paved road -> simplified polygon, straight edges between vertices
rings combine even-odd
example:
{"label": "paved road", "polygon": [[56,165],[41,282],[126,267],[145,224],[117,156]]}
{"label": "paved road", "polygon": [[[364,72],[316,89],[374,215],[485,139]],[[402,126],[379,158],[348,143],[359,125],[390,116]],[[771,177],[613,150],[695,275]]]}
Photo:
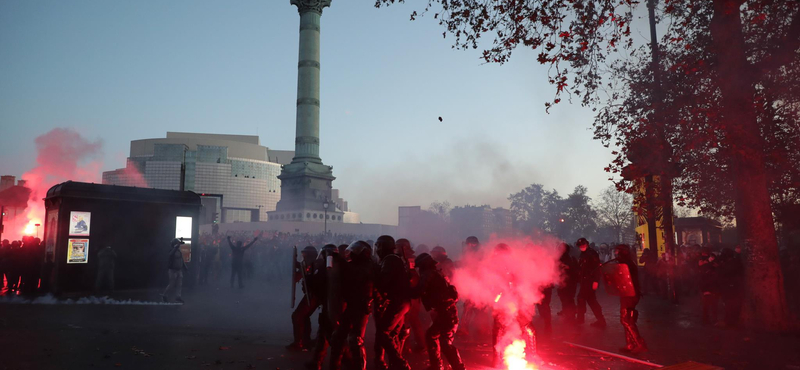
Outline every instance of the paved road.
{"label": "paved road", "polygon": [[[21,301],[19,297],[0,297],[0,345],[6,356],[0,356],[0,369],[243,369],[300,370],[310,354],[286,352],[282,347],[291,341],[290,311],[286,290],[268,286],[256,287],[251,285],[243,290],[224,287],[199,289],[185,292],[186,305],[71,304],[11,304],[10,301]],[[642,332],[653,350],[640,358],[663,364],[673,364],[692,359],[735,369],[800,369],[799,337],[698,327],[694,308],[689,303],[675,308],[657,298],[647,298],[642,305]],[[624,341],[614,300],[609,297],[603,299],[610,325],[605,331],[587,327],[569,330],[555,317],[553,339],[541,343],[540,353],[550,369],[609,369],[634,370],[651,368],[568,346],[563,341],[573,342],[615,352]],[[468,338],[460,337],[457,342],[470,369],[488,368],[490,358],[489,335],[481,334]],[[114,298],[141,302],[158,302],[157,291],[122,292]],[[425,353],[408,355],[414,370],[427,368]],[[373,330],[370,326],[367,347],[371,348]],[[559,310],[559,302],[553,302],[553,313]],[[45,303],[54,303],[51,299],[39,299]]]}

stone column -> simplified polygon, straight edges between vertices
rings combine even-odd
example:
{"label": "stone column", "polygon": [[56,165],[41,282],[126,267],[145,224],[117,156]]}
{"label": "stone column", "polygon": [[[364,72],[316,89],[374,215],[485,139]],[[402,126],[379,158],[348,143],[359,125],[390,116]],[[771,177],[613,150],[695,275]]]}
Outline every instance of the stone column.
{"label": "stone column", "polygon": [[331,0],[291,0],[291,4],[297,6],[300,17],[299,55],[296,124],[295,154],[293,162],[307,162],[322,163],[319,154],[320,83],[320,21],[323,8],[330,6]]}

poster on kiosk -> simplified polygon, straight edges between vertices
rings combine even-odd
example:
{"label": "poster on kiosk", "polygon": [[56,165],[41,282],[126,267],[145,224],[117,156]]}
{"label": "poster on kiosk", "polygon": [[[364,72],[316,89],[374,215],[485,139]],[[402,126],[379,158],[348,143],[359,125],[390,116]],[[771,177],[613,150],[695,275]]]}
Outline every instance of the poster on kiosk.
{"label": "poster on kiosk", "polygon": [[69,222],[69,235],[67,251],[67,264],[83,264],[88,263],[89,245],[89,239],[91,223],[91,212],[71,211]]}
{"label": "poster on kiosk", "polygon": [[176,218],[176,234],[175,238],[182,240],[185,244],[180,247],[185,262],[187,263],[191,262],[191,247],[192,243],[191,239],[192,233],[192,217],[178,216]]}
{"label": "poster on kiosk", "polygon": [[91,212],[70,211],[69,234],[71,236],[80,236],[87,237],[90,235],[91,217]]}

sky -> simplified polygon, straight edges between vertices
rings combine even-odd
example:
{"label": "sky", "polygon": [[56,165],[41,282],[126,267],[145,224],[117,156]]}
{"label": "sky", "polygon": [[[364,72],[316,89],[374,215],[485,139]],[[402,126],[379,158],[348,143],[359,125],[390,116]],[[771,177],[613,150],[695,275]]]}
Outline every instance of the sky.
{"label": "sky", "polygon": [[[480,50],[452,50],[452,37],[442,38],[443,29],[430,15],[411,22],[409,15],[427,3],[419,0],[376,10],[373,0],[335,0],[322,16],[320,152],[324,163],[334,166],[334,186],[366,223],[397,223],[397,205],[428,205],[433,201],[449,201],[452,205],[481,204],[507,208],[509,195],[537,182],[566,196],[577,185],[585,185],[594,196],[611,184],[603,169],[612,160],[611,150],[591,138],[592,110],[563,103],[546,113],[543,104],[553,98],[554,88],[547,83],[547,67],[537,64],[534,51],[519,49],[507,65],[483,64]],[[274,149],[294,149],[299,15],[289,0],[242,0],[230,2],[203,0],[141,1],[40,1],[6,0],[0,5],[0,173],[19,176],[35,166],[35,138],[56,127],[73,128],[89,140],[102,140],[102,170],[124,167],[131,140],[164,137],[167,131],[260,135],[261,144]]]}

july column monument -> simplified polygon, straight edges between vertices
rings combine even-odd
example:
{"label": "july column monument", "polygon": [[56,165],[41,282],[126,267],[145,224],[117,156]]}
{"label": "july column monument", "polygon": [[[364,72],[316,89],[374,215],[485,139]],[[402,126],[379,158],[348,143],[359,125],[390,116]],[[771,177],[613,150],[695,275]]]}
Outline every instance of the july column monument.
{"label": "july column monument", "polygon": [[328,202],[327,214],[328,222],[342,222],[343,212],[330,202],[333,177],[331,166],[324,165],[319,155],[320,139],[319,135],[320,115],[320,22],[323,9],[330,6],[332,0],[290,0],[291,4],[297,6],[300,18],[298,77],[296,109],[296,125],[295,154],[291,163],[282,167],[281,173],[278,177],[281,181],[281,198],[274,211],[269,212],[269,219],[279,221],[324,221],[326,212],[323,204]]}

